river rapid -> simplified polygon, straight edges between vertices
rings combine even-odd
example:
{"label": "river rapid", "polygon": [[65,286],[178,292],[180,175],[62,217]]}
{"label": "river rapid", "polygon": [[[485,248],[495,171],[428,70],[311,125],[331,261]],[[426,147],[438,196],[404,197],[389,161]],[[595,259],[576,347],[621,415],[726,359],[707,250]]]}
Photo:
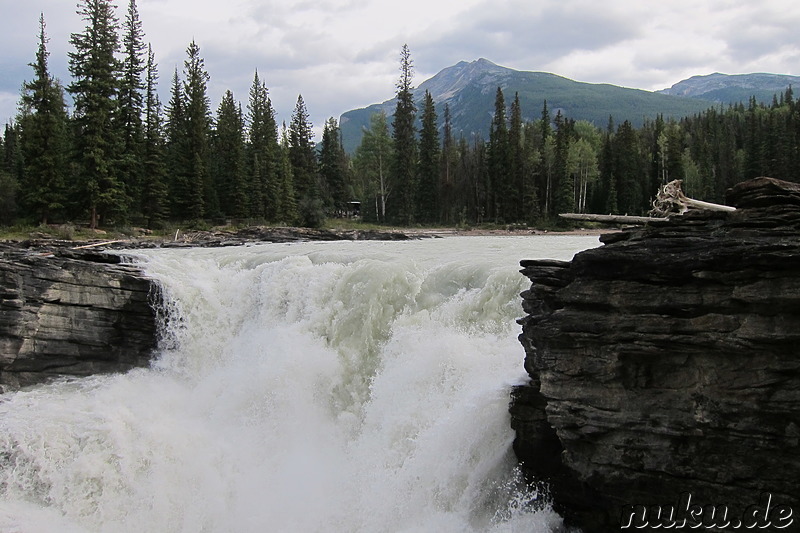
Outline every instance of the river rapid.
{"label": "river rapid", "polygon": [[517,481],[508,412],[509,388],[526,380],[516,319],[522,315],[520,293],[530,283],[519,272],[520,259],[547,258],[569,260],[578,251],[600,245],[596,236],[516,236],[512,237],[452,237],[402,242],[321,242],[125,252],[162,286],[164,301],[161,346],[151,367],[123,374],[66,380],[0,396],[0,531],[9,533],[170,532],[327,532],[548,532],[561,530],[561,518]]}

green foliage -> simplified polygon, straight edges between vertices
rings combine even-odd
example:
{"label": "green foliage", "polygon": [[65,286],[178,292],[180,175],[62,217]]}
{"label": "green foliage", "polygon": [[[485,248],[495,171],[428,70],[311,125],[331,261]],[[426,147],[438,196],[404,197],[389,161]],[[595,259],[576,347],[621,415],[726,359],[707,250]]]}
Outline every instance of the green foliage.
{"label": "green foliage", "polygon": [[[745,179],[763,175],[800,182],[800,108],[790,88],[765,104],[756,95],[744,104],[714,107],[677,120],[672,100],[619,92],[619,88],[589,86],[596,95],[645,102],[663,110],[652,115],[640,106],[641,123],[621,113],[615,123],[607,101],[584,97],[589,87],[556,76],[531,73],[548,96],[532,103],[530,88],[516,90],[513,73],[504,78],[501,85],[516,92],[509,110],[499,86],[492,103],[482,94],[481,126],[456,121],[447,102],[440,118],[432,95],[425,91],[419,118],[414,100],[419,93],[412,88],[413,66],[407,45],[402,48],[395,110],[390,125],[385,112],[371,115],[351,162],[345,151],[341,124],[332,118],[325,123],[320,146],[314,146],[312,129],[302,95],[280,139],[266,84],[255,74],[246,116],[230,91],[226,92],[212,121],[207,86],[210,78],[196,42],[190,43],[181,78],[175,69],[167,108],[163,114],[157,91],[157,71],[153,50],[145,48],[135,0],[129,0],[124,24],[118,24],[109,0],[81,0],[78,12],[87,23],[84,32],[70,36],[74,51],[69,54],[74,116],[67,116],[62,86],[48,72],[45,26],[42,18],[32,80],[24,85],[16,124],[7,124],[0,147],[0,224],[28,221],[54,232],[52,221],[76,220],[79,225],[62,225],[62,233],[78,233],[80,224],[145,224],[149,227],[168,227],[175,221],[191,221],[194,228],[208,228],[215,217],[321,227],[331,213],[339,215],[348,201],[360,200],[362,219],[380,223],[512,227],[527,223],[559,227],[558,214],[567,211],[641,214],[647,211],[658,186],[669,180],[682,178],[687,195],[720,203],[727,188]],[[575,120],[575,104],[565,105],[563,98],[579,95],[603,118]],[[479,97],[465,88],[460,98]],[[594,125],[607,119],[608,125],[603,132]]]}
{"label": "green foliage", "polygon": [[83,206],[88,211],[91,229],[97,227],[99,220],[106,220],[125,213],[128,206],[124,186],[120,181],[116,172],[121,154],[121,136],[117,121],[120,62],[116,57],[119,43],[118,22],[113,10],[113,5],[107,0],[82,0],[79,5],[78,14],[88,23],[83,32],[72,34],[70,41],[76,50],[69,53],[69,68],[74,80],[67,89],[73,95],[77,179],[74,184],[77,195],[84,201]]}
{"label": "green foliage", "polygon": [[321,181],[327,187],[324,196],[327,200],[327,211],[338,215],[346,210],[347,204],[352,198],[351,175],[348,158],[342,146],[340,131],[337,121],[333,118],[329,118],[324,127],[320,151],[320,161],[319,170]]}
{"label": "green foliage", "polygon": [[[20,128],[20,155],[23,161],[24,205],[44,225],[55,215],[60,214],[66,202],[66,170],[69,145],[67,139],[68,120],[62,87],[48,72],[45,24],[43,15],[40,19],[39,45],[35,62],[31,64],[34,70],[34,80],[24,84],[21,101]],[[15,195],[16,184],[10,171],[6,183],[6,195]],[[15,196],[7,196],[7,202]]]}
{"label": "green foliage", "polygon": [[165,141],[162,129],[161,106],[156,89],[158,75],[152,48],[148,46],[148,56],[146,70],[146,87],[143,158],[143,175],[141,191],[141,211],[146,223],[147,227],[153,229],[162,226],[168,214],[167,201],[167,172],[165,148]]}
{"label": "green foliage", "polygon": [[420,132],[418,178],[416,194],[416,207],[417,211],[416,220],[422,223],[431,223],[439,220],[439,211],[438,204],[440,173],[440,156],[441,152],[437,122],[437,116],[434,103],[431,94],[426,91],[422,117],[422,128]]}
{"label": "green foliage", "polygon": [[280,204],[283,200],[280,191],[281,185],[278,167],[280,162],[277,134],[277,127],[267,88],[256,70],[249,97],[247,120],[249,127],[249,142],[246,147],[247,168],[246,190],[237,196],[235,212],[241,217],[248,209],[247,202],[249,202],[249,215],[269,219],[280,219]]}
{"label": "green foliage", "polygon": [[414,220],[415,211],[414,201],[416,182],[417,145],[415,127],[416,108],[412,92],[413,64],[408,46],[404,45],[401,52],[400,78],[397,84],[397,104],[393,118],[393,131],[394,155],[391,167],[391,174],[394,187],[394,194],[389,200],[387,210],[389,219],[396,224],[409,226]]}

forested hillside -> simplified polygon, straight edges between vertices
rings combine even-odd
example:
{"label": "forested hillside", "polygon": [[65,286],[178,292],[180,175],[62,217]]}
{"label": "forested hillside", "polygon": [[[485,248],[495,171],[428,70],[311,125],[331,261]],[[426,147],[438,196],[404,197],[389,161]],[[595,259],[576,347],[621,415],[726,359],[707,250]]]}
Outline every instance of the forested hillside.
{"label": "forested hillside", "polygon": [[[5,126],[0,149],[0,224],[70,223],[97,226],[139,225],[155,228],[170,224],[262,223],[319,226],[327,218],[354,214],[358,205],[363,220],[393,224],[552,224],[562,211],[645,214],[660,183],[682,178],[688,196],[720,203],[727,188],[740,181],[762,175],[798,182],[800,110],[790,87],[765,105],[752,98],[746,103],[716,106],[680,119],[658,115],[637,125],[608,113],[605,126],[567,118],[548,101],[538,102],[535,109],[523,108],[521,95],[494,88],[494,109],[486,115],[487,138],[455,130],[450,105],[436,105],[429,90],[416,98],[413,89],[413,62],[407,45],[402,48],[396,104],[390,113],[372,113],[362,139],[351,157],[344,151],[340,126],[333,117],[325,123],[321,142],[315,143],[304,100],[300,95],[289,125],[278,126],[264,79],[256,71],[244,106],[229,90],[215,111],[206,90],[209,79],[198,42],[188,43],[183,69],[171,73],[169,102],[159,102],[156,54],[146,43],[135,0],[130,0],[121,21],[109,0],[83,0],[79,9],[87,27],[71,36],[69,62],[72,81],[64,88],[49,73],[45,18],[41,18],[38,50],[32,51],[31,79],[23,88],[17,120]],[[67,92],[75,103],[68,111]]]}

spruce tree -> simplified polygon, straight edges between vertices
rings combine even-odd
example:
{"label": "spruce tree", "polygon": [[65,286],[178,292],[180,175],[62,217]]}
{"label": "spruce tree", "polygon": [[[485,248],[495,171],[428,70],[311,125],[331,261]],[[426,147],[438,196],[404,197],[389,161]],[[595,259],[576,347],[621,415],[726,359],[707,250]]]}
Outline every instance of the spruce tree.
{"label": "spruce tree", "polygon": [[278,153],[278,142],[277,127],[267,88],[256,72],[250,91],[247,118],[249,129],[249,141],[247,145],[247,177],[250,206],[249,210],[252,216],[270,220],[276,219],[277,215],[278,205],[281,200],[279,196],[280,183],[277,177]]}
{"label": "spruce tree", "polygon": [[10,124],[6,124],[3,137],[0,140],[0,224],[7,225],[11,225],[14,221],[17,214],[17,205],[18,183],[16,178],[12,170],[13,166],[12,164],[13,158],[11,149],[16,143],[13,138],[17,136]]}
{"label": "spruce tree", "polygon": [[[68,144],[67,139],[67,117],[63,91],[59,83],[49,73],[46,28],[43,14],[40,18],[39,45],[34,63],[30,64],[34,71],[34,80],[23,85],[20,120],[21,131],[20,140],[22,158],[24,162],[24,203],[29,212],[35,216],[41,224],[45,224],[64,207],[66,200],[65,192]],[[16,183],[11,181],[12,174],[8,172],[6,190],[13,193]]]}
{"label": "spruce tree", "polygon": [[452,224],[457,220],[456,191],[456,173],[458,157],[457,148],[453,135],[451,114],[449,106],[446,102],[444,112],[443,135],[442,141],[440,190],[439,198],[440,206],[439,210],[440,214],[440,220],[447,224]]}
{"label": "spruce tree", "polygon": [[116,121],[118,106],[119,77],[120,65],[115,55],[118,50],[118,25],[113,6],[109,0],[81,0],[77,13],[88,23],[83,32],[71,34],[70,42],[76,50],[69,53],[69,67],[73,80],[68,89],[74,99],[74,111],[77,177],[76,192],[89,214],[91,228],[96,228],[99,221],[125,212],[127,207],[124,186],[117,177],[120,148],[120,136]]}
{"label": "spruce tree", "polygon": [[488,150],[488,170],[486,190],[487,194],[487,216],[497,222],[506,221],[509,214],[508,204],[512,193],[509,186],[510,160],[509,138],[504,95],[499,86],[496,91],[495,106],[495,111],[490,130]]}
{"label": "spruce tree", "polygon": [[276,176],[278,184],[278,197],[280,200],[276,206],[276,220],[288,224],[294,224],[298,219],[298,211],[294,186],[294,179],[290,155],[289,143],[287,129],[284,122],[282,129],[281,140],[279,147]]}
{"label": "spruce tree", "polygon": [[209,142],[211,127],[210,102],[207,93],[207,84],[210,78],[204,67],[204,61],[200,55],[200,48],[193,39],[187,48],[187,58],[184,63],[184,79],[186,142],[186,162],[188,166],[182,193],[183,197],[184,216],[194,220],[199,220],[205,215],[216,215],[218,211],[218,203],[212,180],[208,170]]}
{"label": "spruce tree", "polygon": [[429,91],[426,90],[423,110],[421,119],[422,123],[420,134],[418,177],[416,197],[417,221],[425,223],[432,223],[438,221],[438,209],[440,162],[441,151],[437,123],[437,116],[433,99]]}
{"label": "spruce tree", "polygon": [[552,211],[548,214],[555,218],[559,213],[573,212],[574,202],[574,185],[569,170],[569,149],[571,142],[571,135],[569,123],[558,110],[555,119],[555,147],[553,173],[553,194]]}
{"label": "spruce tree", "polygon": [[170,98],[166,108],[165,141],[165,157],[167,169],[170,213],[174,218],[185,219],[189,217],[188,201],[187,203],[189,184],[189,162],[188,135],[186,101],[182,83],[176,68],[172,80]]}
{"label": "spruce tree", "polygon": [[143,159],[143,175],[141,197],[141,209],[148,228],[154,228],[160,226],[168,214],[167,203],[167,170],[165,156],[165,142],[162,129],[161,105],[157,91],[158,72],[152,48],[148,46],[146,71],[145,108]]}
{"label": "spruce tree", "polygon": [[350,181],[347,157],[342,144],[341,133],[336,119],[330,117],[324,126],[320,152],[320,169],[321,181],[327,185],[329,205],[328,209],[339,215],[345,212],[350,198]]}
{"label": "spruce tree", "polygon": [[241,108],[236,102],[232,92],[227,90],[218,108],[216,126],[212,140],[212,147],[213,175],[222,213],[226,215],[238,215],[245,211],[247,204],[247,193],[245,185],[245,170],[244,121]]}
{"label": "spruce tree", "polygon": [[515,92],[515,97],[511,107],[511,112],[509,134],[509,171],[507,192],[508,197],[504,204],[507,209],[506,218],[512,222],[520,222],[526,220],[525,211],[525,198],[526,194],[525,175],[525,162],[522,112],[519,94]]}
{"label": "spruce tree", "polygon": [[412,95],[413,64],[408,46],[403,44],[401,55],[400,70],[401,74],[397,84],[396,107],[393,119],[393,132],[394,156],[391,169],[394,192],[390,204],[390,221],[396,224],[411,225],[414,219],[414,204],[416,184],[417,148],[415,129],[416,108]]}
{"label": "spruce tree", "polygon": [[143,78],[146,67],[146,47],[144,41],[144,35],[135,0],[130,0],[126,16],[123,22],[122,50],[123,54],[118,103],[119,103],[118,119],[122,137],[122,142],[119,166],[119,176],[131,201],[133,207],[139,212],[142,208],[142,193],[144,142],[144,134],[143,123],[145,82]]}
{"label": "spruce tree", "polygon": [[301,225],[308,227],[320,227],[325,220],[324,207],[324,200],[321,195],[322,191],[319,183],[318,164],[314,147],[312,126],[309,121],[308,114],[302,95],[299,95],[289,127],[289,156],[291,161],[295,193],[298,200],[297,204]]}

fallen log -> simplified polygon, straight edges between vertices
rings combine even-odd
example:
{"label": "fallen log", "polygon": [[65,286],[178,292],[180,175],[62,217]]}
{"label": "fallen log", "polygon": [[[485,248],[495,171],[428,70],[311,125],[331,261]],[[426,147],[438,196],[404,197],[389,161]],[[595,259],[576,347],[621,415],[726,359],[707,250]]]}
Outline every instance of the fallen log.
{"label": "fallen log", "polygon": [[570,220],[577,220],[595,222],[600,222],[618,224],[626,224],[641,225],[651,223],[664,223],[669,219],[662,217],[649,217],[641,216],[619,215],[588,214],[586,213],[563,213],[558,216]]}

